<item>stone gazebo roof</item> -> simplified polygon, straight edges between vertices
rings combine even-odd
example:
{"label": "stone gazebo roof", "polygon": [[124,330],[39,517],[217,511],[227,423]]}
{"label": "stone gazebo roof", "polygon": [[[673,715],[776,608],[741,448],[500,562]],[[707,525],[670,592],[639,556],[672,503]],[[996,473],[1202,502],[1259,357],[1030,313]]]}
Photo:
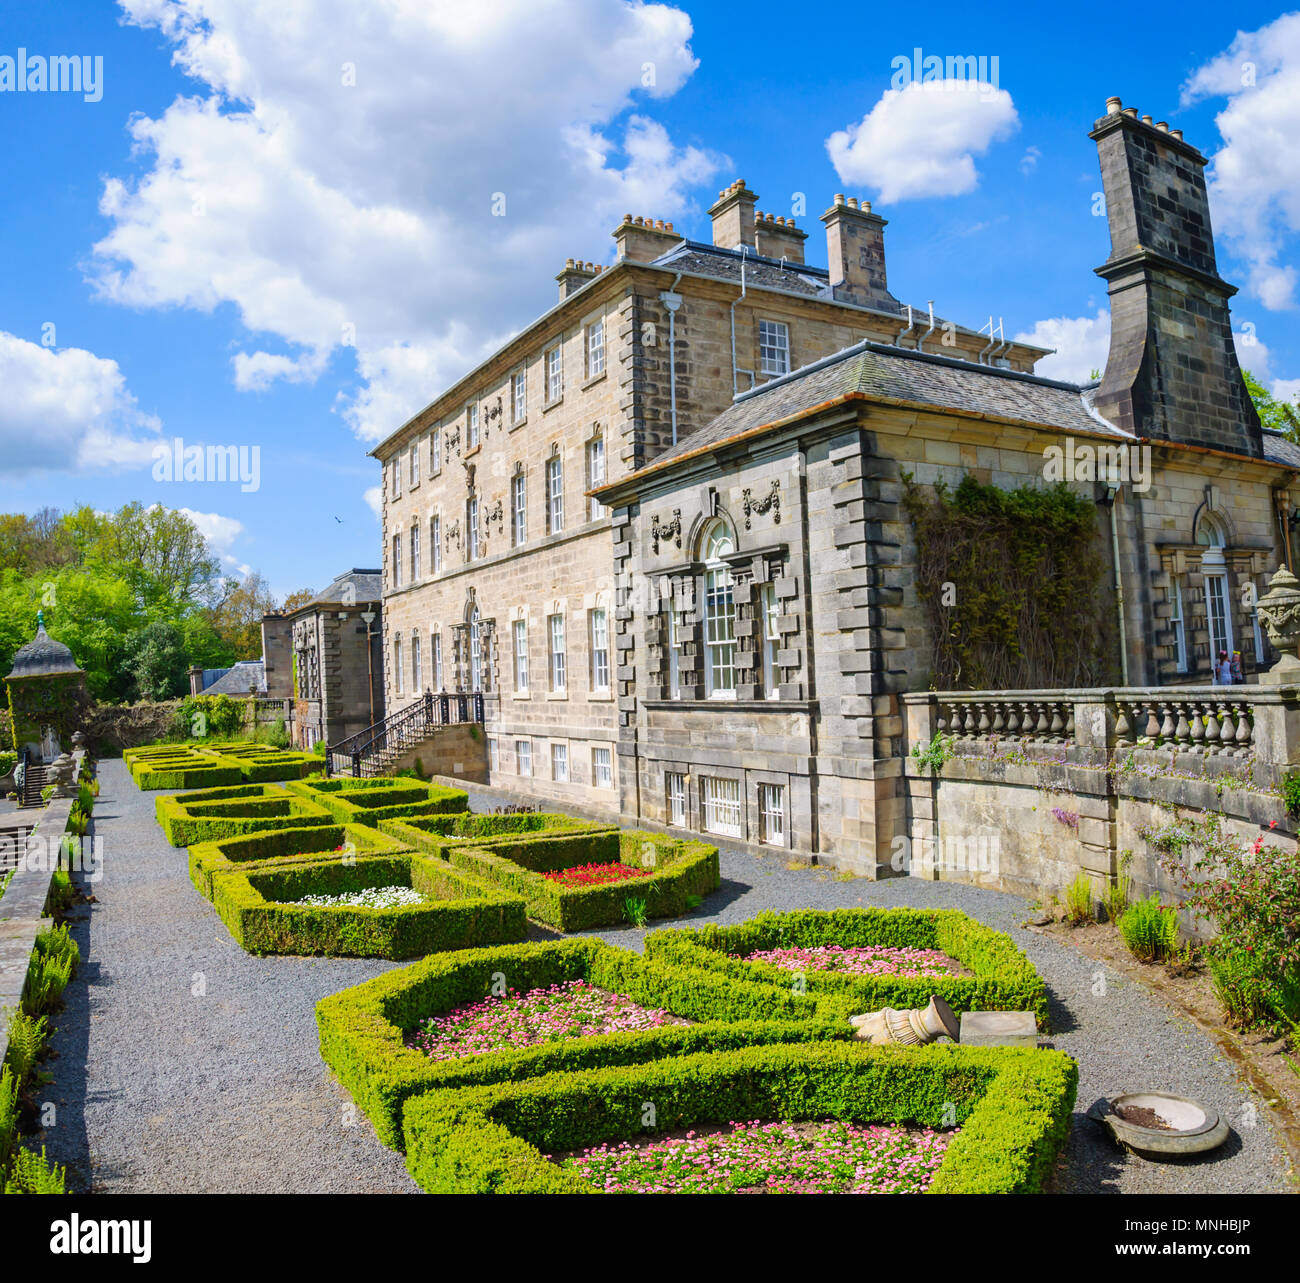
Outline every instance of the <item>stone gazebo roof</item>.
{"label": "stone gazebo roof", "polygon": [[69,648],[49,636],[45,630],[43,612],[38,612],[38,627],[34,638],[14,654],[13,667],[6,680],[76,674],[83,672],[75,662]]}

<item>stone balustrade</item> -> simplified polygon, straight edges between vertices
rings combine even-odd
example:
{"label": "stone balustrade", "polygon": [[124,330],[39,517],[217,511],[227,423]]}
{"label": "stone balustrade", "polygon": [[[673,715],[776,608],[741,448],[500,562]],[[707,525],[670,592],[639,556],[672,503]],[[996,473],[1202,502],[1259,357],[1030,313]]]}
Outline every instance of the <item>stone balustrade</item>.
{"label": "stone balustrade", "polygon": [[957,755],[973,756],[1015,750],[1032,757],[1049,757],[1097,765],[1116,755],[1157,753],[1181,766],[1213,774],[1239,770],[1248,763],[1260,784],[1275,784],[1291,765],[1300,764],[1300,688],[1292,686],[1229,686],[1006,691],[928,692],[903,695],[909,747],[927,743],[936,733],[947,737]]}

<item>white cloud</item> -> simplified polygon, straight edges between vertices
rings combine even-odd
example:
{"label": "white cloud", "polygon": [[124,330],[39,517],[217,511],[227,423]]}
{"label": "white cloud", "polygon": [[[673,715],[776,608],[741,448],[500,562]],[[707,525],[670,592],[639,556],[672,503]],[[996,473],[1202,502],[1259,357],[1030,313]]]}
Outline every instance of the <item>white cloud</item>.
{"label": "white cloud", "polygon": [[911,82],[900,89],[887,90],[863,120],[831,135],[826,144],[830,158],[842,181],[876,190],[881,202],[923,197],[958,195],[975,190],[979,178],[974,158],[985,153],[993,142],[1011,135],[1020,125],[1010,93],[984,83],[962,81]]}
{"label": "white cloud", "polygon": [[185,507],[176,510],[191,520],[215,552],[222,554],[225,559],[233,564],[234,559],[226,556],[236,539],[243,534],[245,527],[241,521],[215,513],[204,513]]}
{"label": "white cloud", "polygon": [[78,348],[51,349],[0,330],[0,445],[6,473],[15,476],[41,471],[80,473],[140,466],[148,461],[160,424],[156,418],[141,413],[117,362]]}
{"label": "white cloud", "polygon": [[1024,152],[1019,163],[1022,174],[1028,176],[1036,170],[1038,162],[1041,157],[1041,151],[1038,147],[1031,145]]}
{"label": "white cloud", "polygon": [[149,166],[138,180],[108,179],[100,204],[112,227],[96,247],[94,278],[102,295],[128,305],[209,309],[231,303],[250,332],[274,336],[288,351],[254,350],[233,358],[236,386],[261,390],[277,379],[313,380],[338,347],[353,346],[363,389],[338,407],[365,439],[381,438],[491,349],[505,316],[520,324],[555,301],[552,275],[569,255],[589,257],[626,212],[677,219],[691,206],[690,189],[714,176],[722,157],[674,144],[660,124],[627,109],[675,93],[695,69],[688,15],[667,5],[628,0],[568,0],[560,6],[513,0],[467,5],[411,0],[285,0],[258,6],[239,0],[119,0],[131,23],[158,28],[172,45],[174,61],[199,83],[196,96],[179,98],[158,117],[133,120],[132,137]]}
{"label": "white cloud", "polygon": [[1288,239],[1300,230],[1300,168],[1295,159],[1295,140],[1300,131],[1300,13],[1290,13],[1252,33],[1239,32],[1229,48],[1193,73],[1183,88],[1183,103],[1189,104],[1209,98],[1226,98],[1227,104],[1215,119],[1225,144],[1213,156],[1209,188],[1216,228],[1247,264],[1247,289],[1271,311],[1294,307],[1298,271],[1281,260],[1288,250]]}
{"label": "white cloud", "polygon": [[1102,307],[1092,316],[1050,318],[1038,321],[1032,329],[1014,335],[1016,341],[1054,349],[1054,354],[1040,359],[1034,372],[1045,377],[1080,383],[1089,381],[1093,370],[1104,370],[1108,354],[1110,333],[1110,314]]}
{"label": "white cloud", "polygon": [[1300,379],[1276,379],[1271,384],[1270,391],[1275,398],[1282,401],[1293,403],[1300,403]]}
{"label": "white cloud", "polygon": [[380,519],[382,511],[382,487],[374,486],[366,489],[363,494],[363,500],[370,509],[376,520]]}

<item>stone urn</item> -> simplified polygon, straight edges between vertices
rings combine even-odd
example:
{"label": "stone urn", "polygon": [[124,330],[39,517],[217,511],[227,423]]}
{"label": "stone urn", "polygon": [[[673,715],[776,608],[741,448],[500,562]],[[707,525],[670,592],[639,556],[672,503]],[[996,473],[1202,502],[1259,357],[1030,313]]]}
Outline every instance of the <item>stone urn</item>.
{"label": "stone urn", "polygon": [[1261,676],[1261,680],[1270,684],[1293,683],[1300,681],[1300,658],[1296,658],[1300,645],[1300,581],[1285,567],[1281,567],[1271,577],[1268,592],[1257,602],[1256,612],[1272,644],[1280,653],[1281,657],[1271,670]]}
{"label": "stone urn", "polygon": [[875,1045],[919,1046],[932,1043],[942,1036],[956,1042],[959,1037],[959,1023],[947,1002],[933,995],[926,1009],[899,1010],[888,1007],[878,1012],[855,1015],[849,1019],[855,1030],[855,1037]]}
{"label": "stone urn", "polygon": [[54,795],[60,797],[76,796],[78,791],[75,779],[75,761],[69,753],[63,752],[47,766],[47,783],[52,783],[56,786]]}

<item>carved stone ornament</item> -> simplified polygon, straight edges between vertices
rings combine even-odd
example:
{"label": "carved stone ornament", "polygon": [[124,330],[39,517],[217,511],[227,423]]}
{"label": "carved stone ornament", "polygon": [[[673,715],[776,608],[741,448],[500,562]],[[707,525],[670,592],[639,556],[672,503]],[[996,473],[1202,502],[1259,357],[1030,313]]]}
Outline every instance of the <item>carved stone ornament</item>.
{"label": "carved stone ornament", "polygon": [[653,550],[656,556],[659,552],[661,542],[666,543],[672,540],[678,549],[682,547],[681,536],[681,509],[676,507],[673,511],[673,520],[665,525],[660,526],[660,520],[657,514],[652,517],[652,528],[651,533]]}
{"label": "carved stone ornament", "polygon": [[860,1014],[849,1018],[855,1029],[855,1037],[875,1045],[894,1045],[915,1046],[929,1044],[944,1036],[955,1042],[959,1039],[960,1026],[948,1003],[933,995],[926,1009],[897,1010],[889,1007],[877,1012]]}
{"label": "carved stone ornament", "polygon": [[774,524],[780,524],[780,490],[779,481],[774,479],[768,492],[761,500],[753,500],[751,489],[745,488],[742,495],[746,529],[751,529],[751,514],[756,513],[760,515],[772,510]]}
{"label": "carved stone ornament", "polygon": [[1300,660],[1297,656],[1297,650],[1300,646],[1300,580],[1285,567],[1281,567],[1272,575],[1268,591],[1257,603],[1256,612],[1272,644],[1280,652],[1281,658],[1265,677],[1271,682],[1284,681],[1293,682],[1300,676]]}

